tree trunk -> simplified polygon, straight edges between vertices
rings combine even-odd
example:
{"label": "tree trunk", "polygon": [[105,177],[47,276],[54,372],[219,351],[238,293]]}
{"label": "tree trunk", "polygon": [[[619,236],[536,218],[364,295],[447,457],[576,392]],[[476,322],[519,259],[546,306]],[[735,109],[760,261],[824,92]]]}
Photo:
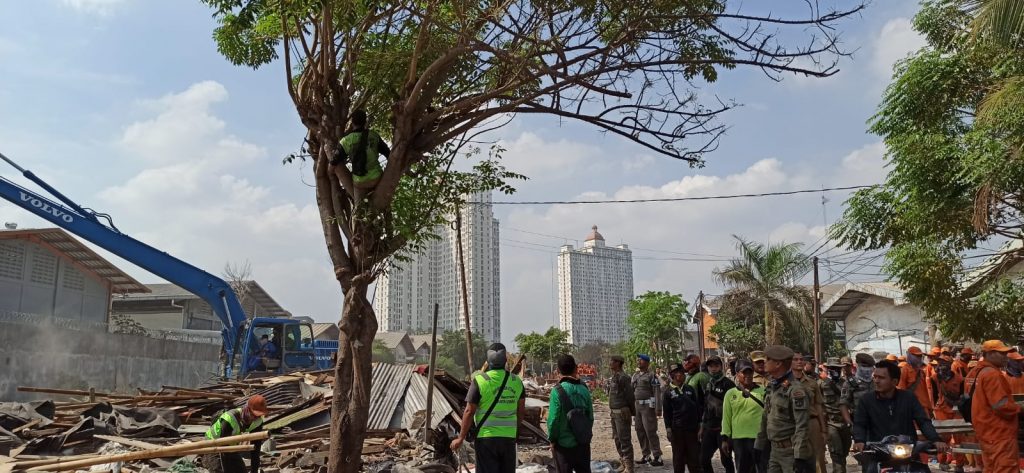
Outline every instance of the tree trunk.
{"label": "tree trunk", "polygon": [[372,344],[377,328],[377,322],[372,308],[367,299],[367,285],[355,284],[345,294],[339,338],[339,344],[332,401],[331,448],[327,466],[330,473],[358,473],[361,468],[361,453],[367,425],[370,400],[372,365]]}

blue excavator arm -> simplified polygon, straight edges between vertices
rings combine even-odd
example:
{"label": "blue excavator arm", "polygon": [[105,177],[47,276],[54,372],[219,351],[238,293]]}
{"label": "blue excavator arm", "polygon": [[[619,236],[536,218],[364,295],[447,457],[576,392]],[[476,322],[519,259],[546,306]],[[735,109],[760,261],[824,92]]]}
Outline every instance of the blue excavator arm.
{"label": "blue excavator arm", "polygon": [[25,178],[38,185],[64,204],[60,204],[16,184],[0,175],[0,197],[166,280],[179,286],[203,299],[219,318],[224,326],[222,333],[225,357],[224,377],[232,377],[232,367],[237,350],[243,348],[239,342],[246,327],[247,316],[230,285],[220,278],[120,232],[113,224],[109,216],[82,207],[55,189],[30,171],[22,168],[1,153],[0,158],[22,173]]}

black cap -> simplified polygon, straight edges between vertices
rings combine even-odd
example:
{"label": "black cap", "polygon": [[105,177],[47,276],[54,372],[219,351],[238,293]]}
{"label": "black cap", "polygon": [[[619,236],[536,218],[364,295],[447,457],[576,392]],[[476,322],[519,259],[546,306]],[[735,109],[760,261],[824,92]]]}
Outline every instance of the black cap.
{"label": "black cap", "polygon": [[875,366],[875,360],[870,354],[864,353],[859,353],[855,355],[855,359],[858,365],[869,366]]}
{"label": "black cap", "polygon": [[611,355],[610,360],[614,362],[625,363],[624,357],[620,355]]}
{"label": "black cap", "polygon": [[743,358],[736,361],[735,368],[735,372],[741,372],[748,369],[752,370],[754,369],[753,364],[748,358]]}
{"label": "black cap", "polygon": [[779,345],[775,345],[765,348],[765,356],[769,359],[780,361],[791,360],[795,354],[793,350],[787,347]]}
{"label": "black cap", "polygon": [[717,363],[720,365],[722,364],[722,360],[719,356],[715,355],[711,355],[713,356],[708,357],[705,363],[706,364]]}
{"label": "black cap", "polygon": [[686,370],[683,364],[679,363],[672,363],[669,368],[669,374],[673,373],[677,371],[686,371]]}

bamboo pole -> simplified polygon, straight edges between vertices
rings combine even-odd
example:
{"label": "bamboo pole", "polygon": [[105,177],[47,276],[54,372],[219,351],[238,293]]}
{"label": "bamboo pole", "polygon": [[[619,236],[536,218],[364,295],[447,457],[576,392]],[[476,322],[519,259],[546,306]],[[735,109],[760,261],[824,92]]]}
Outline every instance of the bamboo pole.
{"label": "bamboo pole", "polygon": [[[77,469],[101,464],[122,462],[191,455],[198,455],[220,453],[232,453],[250,451],[255,447],[251,445],[228,445],[210,447],[181,451],[169,451],[165,449],[134,452],[116,455],[98,456],[84,459],[68,461],[64,459],[58,459],[49,464],[34,466],[26,470],[27,472],[46,471],[73,471]],[[26,465],[18,463],[15,468],[20,469]]]}

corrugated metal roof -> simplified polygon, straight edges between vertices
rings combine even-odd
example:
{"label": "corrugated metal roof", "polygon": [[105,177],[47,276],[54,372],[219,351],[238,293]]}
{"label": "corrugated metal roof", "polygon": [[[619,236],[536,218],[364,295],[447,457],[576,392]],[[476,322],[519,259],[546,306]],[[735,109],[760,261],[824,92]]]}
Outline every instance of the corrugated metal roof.
{"label": "corrugated metal roof", "polygon": [[387,429],[398,405],[408,388],[414,365],[378,363],[373,364],[368,429]]}
{"label": "corrugated metal roof", "polygon": [[[290,317],[291,313],[282,308],[256,281],[244,281],[245,291],[244,297],[250,298],[266,312],[259,316],[278,317]],[[149,290],[147,294],[129,295],[124,300],[186,299],[200,299],[198,296],[179,286],[168,283],[146,284]]]}
{"label": "corrugated metal roof", "polygon": [[108,281],[113,293],[140,293],[149,292],[148,288],[103,258],[65,230],[56,228],[0,230],[0,239],[25,239],[55,250],[85,269]]}
{"label": "corrugated metal roof", "polygon": [[[415,374],[410,378],[410,382],[405,397],[404,411],[401,426],[407,430],[412,430],[415,416],[417,412],[425,411],[426,407],[426,403],[428,382],[426,376]],[[433,413],[431,423],[431,425],[435,427],[449,415],[453,414],[454,411],[451,405],[439,391],[435,389],[432,408]]]}

